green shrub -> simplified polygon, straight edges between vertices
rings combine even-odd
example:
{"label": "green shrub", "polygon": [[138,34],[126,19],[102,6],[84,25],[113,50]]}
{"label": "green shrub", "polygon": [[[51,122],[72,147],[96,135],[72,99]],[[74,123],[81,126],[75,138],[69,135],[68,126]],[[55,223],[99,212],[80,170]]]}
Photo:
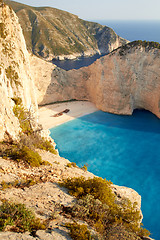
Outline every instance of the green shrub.
{"label": "green shrub", "polygon": [[47,140],[46,140],[39,135],[39,134],[33,132],[29,135],[22,135],[21,138],[21,142],[20,140],[21,144],[22,144],[29,147],[30,148],[38,148],[43,150],[48,151],[56,155],[57,155],[57,152],[52,144],[52,143]]}
{"label": "green shrub", "polygon": [[22,99],[18,97],[11,99],[15,102],[15,106],[13,107],[13,111],[16,117],[18,118],[22,132],[20,136],[20,140],[21,141],[17,142],[0,143],[0,154],[5,160],[8,156],[9,157],[18,162],[22,162],[26,163],[32,167],[38,167],[41,165],[52,165],[47,161],[42,161],[42,159],[40,155],[34,150],[37,148],[42,149],[46,151],[49,151],[54,154],[58,154],[51,142],[48,141],[41,137],[38,133],[33,131],[31,122],[32,118],[31,114],[29,111],[25,110],[21,103]]}
{"label": "green shrub", "polygon": [[[100,200],[96,199],[91,195],[86,195],[83,199],[79,199],[73,206],[71,212],[73,217],[77,217],[83,220],[91,222],[93,226],[97,225],[96,229],[98,230],[97,228],[101,229],[103,228],[104,230],[104,226],[103,223],[105,220],[110,221],[114,220],[114,216],[112,216],[109,206],[105,204],[102,204],[102,202]],[[100,226],[101,223],[101,228]]]}
{"label": "green shrub", "polygon": [[29,111],[25,110],[23,106],[21,105],[15,105],[13,108],[13,112],[14,114],[18,119],[20,123],[20,126],[22,130],[22,132],[28,135],[32,133],[33,133],[33,132],[30,121],[30,115]]}
{"label": "green shrub", "polygon": [[70,162],[69,164],[68,162],[66,166],[70,168],[73,167],[77,167],[76,163],[74,162]]}
{"label": "green shrub", "polygon": [[91,178],[87,180],[83,177],[77,177],[73,178],[69,178],[63,181],[62,185],[65,187],[69,189],[69,193],[74,196],[78,198],[78,199],[83,197],[87,195],[88,194],[93,195],[95,199],[99,199],[103,203],[109,204],[110,202],[114,202],[115,198],[115,197],[110,187],[111,183],[112,182],[107,181],[104,179],[97,177]]}
{"label": "green shrub", "polygon": [[16,105],[21,105],[22,103],[22,99],[19,97],[16,97],[12,98],[12,99]]}
{"label": "green shrub", "polygon": [[43,164],[42,158],[41,157],[38,153],[31,149],[26,146],[24,146],[21,148],[20,149],[16,147],[16,148],[11,150],[10,157],[11,155],[12,159],[16,160],[18,162],[22,161],[28,164],[32,167],[38,167]]}
{"label": "green shrub", "polygon": [[2,181],[0,185],[1,185],[2,190],[4,190],[8,188],[14,188],[12,187],[16,188],[20,188],[29,187],[34,185],[38,183],[40,181],[36,181],[32,179],[27,179],[29,180],[17,180],[13,182],[8,182]]}
{"label": "green shrub", "polygon": [[75,240],[91,240],[91,235],[88,229],[87,230],[87,226],[83,224],[82,225],[75,223],[69,223],[65,225],[67,226],[65,227],[69,228],[70,232],[71,238]]}
{"label": "green shrub", "polygon": [[59,165],[60,163],[61,162],[55,161],[54,162],[54,163]]}
{"label": "green shrub", "polygon": [[0,37],[4,39],[6,38],[7,34],[5,30],[5,24],[4,23],[0,23]]}
{"label": "green shrub", "polygon": [[80,168],[83,169],[85,171],[89,170],[88,169],[88,164],[83,164],[85,165]]}
{"label": "green shrub", "polygon": [[0,143],[0,156],[4,158],[5,159],[10,158],[18,162],[22,162],[26,164],[28,167],[28,165],[32,167],[38,167],[41,165],[49,165],[51,164],[47,161],[43,161],[40,155],[35,151],[34,146],[30,147],[29,147],[23,143],[23,141],[18,142],[20,143],[6,143],[4,142]]}
{"label": "green shrub", "polygon": [[47,140],[46,140],[43,138],[39,137],[39,141],[35,142],[34,145],[35,147],[43,150],[48,151],[56,155],[57,155],[57,152],[52,144],[52,143]]}
{"label": "green shrub", "polygon": [[32,211],[26,208],[24,204],[17,204],[9,202],[10,201],[3,200],[2,204],[0,207],[0,231],[5,231],[6,226],[10,226],[10,231],[19,232],[23,232],[27,231],[31,232],[31,231],[40,229],[44,229],[46,228],[45,224],[40,222],[40,219],[36,218]]}
{"label": "green shrub", "polygon": [[142,240],[142,238],[138,236],[137,235],[137,234],[132,231],[129,231],[131,230],[125,228],[121,223],[112,223],[114,224],[109,224],[106,231],[105,235],[105,239],[110,240],[122,240],[120,239],[127,240]]}
{"label": "green shrub", "polygon": [[147,236],[150,234],[147,230],[140,227],[139,224],[141,220],[141,216],[140,212],[137,208],[137,204],[132,204],[130,200],[126,199],[117,202],[116,196],[111,189],[111,182],[109,182],[104,179],[96,177],[87,180],[83,177],[76,178],[70,178],[63,181],[62,186],[69,188],[69,193],[79,199],[71,208],[64,210],[72,216],[86,221],[96,228],[97,231],[101,234],[105,234],[109,225],[116,224],[124,225],[123,226],[126,230],[136,234],[138,237]]}

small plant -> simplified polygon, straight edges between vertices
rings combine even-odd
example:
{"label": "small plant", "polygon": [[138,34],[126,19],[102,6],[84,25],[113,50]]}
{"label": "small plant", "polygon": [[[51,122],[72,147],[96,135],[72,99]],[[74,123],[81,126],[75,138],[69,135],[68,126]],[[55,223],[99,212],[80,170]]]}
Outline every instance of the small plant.
{"label": "small plant", "polygon": [[16,105],[21,105],[22,103],[22,99],[19,97],[16,97],[12,98],[12,99]]}
{"label": "small plant", "polygon": [[7,143],[4,142],[0,143],[0,156],[4,158],[5,159],[10,158],[14,160],[19,163],[20,162],[24,163],[27,166],[35,167],[39,167],[41,165],[49,165],[51,164],[47,161],[43,161],[40,155],[35,150],[34,145],[33,147],[29,147],[22,141],[18,142],[20,143],[15,142]]}
{"label": "small plant", "polygon": [[66,166],[70,168],[73,167],[77,167],[76,163],[74,162],[70,162],[69,164],[68,162]]}
{"label": "small plant", "polygon": [[9,156],[13,158],[12,159],[17,161],[18,162],[22,161],[26,163],[32,167],[40,167],[38,166],[43,165],[43,162],[41,157],[38,153],[31,149],[26,146],[22,146],[22,148],[18,148],[16,145],[15,149],[13,148],[10,153],[9,151]]}
{"label": "small plant", "polygon": [[30,148],[36,148],[51,152],[52,153],[56,155],[57,155],[57,152],[52,144],[52,143],[47,140],[46,140],[39,135],[38,133],[34,132],[33,131],[30,135],[26,135],[26,134],[21,136],[21,144],[22,144],[29,147]]}
{"label": "small plant", "polygon": [[21,105],[17,104],[13,107],[13,112],[18,119],[20,123],[20,126],[22,130],[22,132],[28,135],[31,135],[29,134],[33,133],[33,131],[31,125],[30,119],[31,115],[30,117],[30,112],[24,109],[24,107],[20,104]]}
{"label": "small plant", "polygon": [[78,200],[73,206],[65,210],[67,214],[71,214],[72,217],[75,217],[86,221],[94,227],[95,227],[98,232],[103,235],[104,239],[108,239],[104,237],[108,228],[113,224],[122,225],[124,229],[139,237],[147,236],[150,234],[147,230],[140,227],[141,216],[140,212],[137,208],[136,202],[134,205],[129,199],[125,199],[122,201],[117,203],[115,195],[111,189],[111,182],[109,182],[104,179],[96,177],[92,179],[87,179],[87,180],[83,177],[76,178],[71,178],[64,180],[63,186],[68,188],[71,195],[75,196]]}
{"label": "small plant", "polygon": [[5,24],[4,23],[0,23],[0,37],[4,39],[6,38],[7,34],[5,30]]}
{"label": "small plant", "polygon": [[62,185],[65,187],[69,189],[69,193],[74,196],[78,198],[78,199],[83,197],[87,195],[88,194],[92,195],[96,198],[94,199],[99,199],[103,203],[107,203],[107,204],[112,201],[112,203],[115,199],[115,197],[110,187],[111,184],[112,183],[104,179],[97,177],[87,179],[87,180],[83,177],[79,177],[75,178],[69,178],[63,181]]}
{"label": "small plant", "polygon": [[9,66],[9,67],[5,69],[6,75],[9,80],[10,80],[12,86],[13,82],[14,82],[16,86],[17,86],[22,84],[18,81],[19,77],[17,72],[11,67],[13,66]]}
{"label": "small plant", "polygon": [[61,164],[57,161],[54,161],[55,164]]}
{"label": "small plant", "polygon": [[57,155],[57,152],[54,147],[50,141],[46,140],[45,139],[40,137],[39,140],[40,141],[35,142],[34,146],[37,148],[47,151],[48,151],[56,155]]}
{"label": "small plant", "polygon": [[9,225],[10,227],[10,231],[19,232],[23,232],[27,231],[31,232],[34,230],[43,229],[47,228],[46,227],[45,223],[41,223],[40,219],[36,218],[34,214],[31,210],[27,209],[24,204],[18,204],[10,202],[6,200],[4,200],[3,199],[2,204],[0,207],[0,231],[5,231],[5,230]]}
{"label": "small plant", "polygon": [[8,182],[2,181],[0,185],[1,185],[2,190],[4,190],[8,188],[20,188],[29,187],[34,185],[38,183],[40,181],[36,181],[32,179],[27,179],[29,180],[21,180],[19,181],[17,180],[13,182]]}
{"label": "small plant", "polygon": [[87,226],[83,224],[81,225],[77,223],[69,223],[65,225],[68,229],[69,227],[70,233],[70,235],[72,239],[77,240],[89,240],[93,239],[91,237],[91,235],[88,229],[87,230]]}
{"label": "small plant", "polygon": [[85,171],[89,170],[88,169],[88,164],[83,164],[85,165],[80,168],[83,169]]}

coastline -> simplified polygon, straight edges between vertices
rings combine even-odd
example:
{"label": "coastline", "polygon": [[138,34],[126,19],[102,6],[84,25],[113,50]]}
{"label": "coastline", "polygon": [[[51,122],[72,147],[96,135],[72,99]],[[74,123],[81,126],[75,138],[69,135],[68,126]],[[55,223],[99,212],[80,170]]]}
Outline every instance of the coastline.
{"label": "coastline", "polygon": [[[39,112],[39,123],[43,125],[44,130],[48,130],[64,123],[75,119],[82,116],[98,111],[97,107],[93,103],[86,101],[74,101],[72,102],[67,102],[51,104],[39,107],[38,114]],[[54,161],[49,162],[53,165],[53,169],[54,168],[56,163],[56,170],[59,172],[54,174],[55,178],[54,181],[57,182],[57,180],[64,179],[70,177],[84,176],[86,179],[91,176],[91,178],[95,176],[94,174],[88,171],[85,171],[77,167],[67,167],[67,164],[70,163],[70,160],[62,158],[62,157],[58,155],[59,156],[54,156]],[[137,203],[137,210],[141,210],[141,222],[143,218],[143,214],[141,208],[141,196],[133,189],[128,187],[116,185],[112,184],[111,187],[112,190],[119,199],[119,203],[120,202],[127,198],[130,200],[132,204]],[[62,113],[64,114],[57,117],[54,117],[55,114],[58,114],[62,112],[67,109],[71,110],[67,113]],[[142,239],[149,240],[154,240],[154,239],[146,236]],[[44,160],[45,159],[51,159],[51,155],[50,154],[49,158],[45,156]],[[42,156],[46,155],[51,153],[44,153],[43,151]],[[54,193],[54,198],[57,197],[57,193],[58,192]],[[62,195],[58,193],[59,195],[58,196],[62,197]],[[48,184],[46,188],[49,188]],[[60,224],[59,221],[57,224],[61,225]],[[69,174],[70,170],[72,172]],[[70,201],[74,201],[73,199]],[[49,173],[46,174],[50,175]],[[60,165],[63,164],[63,166]],[[39,230],[38,233],[40,232]]]}
{"label": "coastline", "polygon": [[[38,114],[39,122],[43,127],[44,130],[49,129],[55,127],[64,123],[75,119],[82,116],[98,111],[97,107],[93,103],[85,101],[75,101],[71,102],[67,102],[51,104],[40,107],[39,106]],[[64,111],[64,110],[68,109],[69,111],[68,113],[64,113],[60,116],[54,117],[54,115]]]}

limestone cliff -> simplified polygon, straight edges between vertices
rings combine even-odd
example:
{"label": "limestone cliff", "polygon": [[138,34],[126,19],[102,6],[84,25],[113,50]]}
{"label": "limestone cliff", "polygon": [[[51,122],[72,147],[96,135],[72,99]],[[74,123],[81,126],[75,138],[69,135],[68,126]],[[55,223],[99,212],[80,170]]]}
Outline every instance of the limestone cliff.
{"label": "limestone cliff", "polygon": [[[24,107],[29,110],[37,111],[37,107],[34,82],[31,73],[35,76],[40,102],[46,102],[71,99],[73,98],[80,99],[89,99],[101,104],[101,94],[103,97],[103,92],[101,88],[103,82],[107,81],[106,73],[107,67],[107,61],[111,61],[112,57],[118,60],[112,60],[114,63],[123,60],[124,54],[121,58],[120,50],[109,56],[101,59],[89,67],[75,71],[75,70],[66,72],[50,64],[28,54],[21,28],[18,22],[18,19],[12,9],[2,3],[0,6],[0,94],[1,98],[0,109],[0,140],[3,140],[6,134],[11,136],[12,138],[16,138],[20,130],[19,123],[13,112],[13,108],[15,103],[15,99],[21,98]],[[68,172],[72,176],[82,175],[87,176],[86,172],[80,169],[75,168],[74,172],[67,169],[67,165],[68,161],[62,159],[56,155],[49,155],[49,152],[41,151],[44,162],[50,159],[51,163],[38,169],[32,168],[25,169],[25,165],[21,166],[10,159],[5,160],[0,157],[0,175],[1,179],[9,182],[14,179],[20,181],[24,179],[26,180],[32,176],[33,180],[38,179],[35,185],[28,188],[17,189],[14,186],[13,189],[1,190],[1,199],[5,199],[22,202],[34,209],[37,214],[41,215],[41,219],[53,219],[53,211],[54,205],[61,203],[65,205],[65,203],[71,203],[73,198],[58,187],[56,183],[64,177],[68,177]],[[111,187],[117,196],[117,201],[125,200],[125,198],[130,196],[133,202],[138,201],[140,206],[140,196],[132,190],[113,186]],[[56,239],[65,239],[64,233],[60,230],[56,236],[54,233],[57,229],[54,218],[53,225],[49,226],[48,230],[52,230],[51,232],[43,231],[36,232],[36,236],[42,239],[53,239],[53,234]],[[0,233],[0,239],[33,239],[27,232],[23,238],[22,234],[16,234],[8,232]],[[62,220],[56,223],[62,225],[64,219],[62,215]],[[155,60],[160,51],[155,52]],[[33,68],[31,72],[30,60]],[[115,70],[112,67],[110,71]],[[6,228],[6,231],[12,229]],[[120,60],[118,57],[120,53]],[[153,60],[152,53],[151,60]]]}
{"label": "limestone cliff", "polygon": [[97,23],[85,21],[81,19],[77,16],[73,14],[55,8],[47,7],[33,7],[16,2],[8,0],[3,0],[13,8],[19,18],[26,42],[28,50],[36,55],[41,57],[47,60],[52,60],[53,58],[64,59],[73,59],[82,56],[91,56],[97,54],[103,54],[108,53],[112,50],[124,44],[128,41],[118,36],[111,28],[101,25]]}
{"label": "limestone cliff", "polygon": [[35,111],[37,110],[37,103],[35,93],[35,89],[33,81],[31,74],[30,67],[29,55],[27,51],[25,42],[21,28],[18,21],[18,18],[11,8],[3,4],[0,7],[0,94],[1,98],[0,109],[0,139],[1,141],[6,133],[15,139],[20,129],[18,120],[15,116],[13,112],[14,101],[12,99],[18,97],[22,99],[22,102],[25,108]]}
{"label": "limestone cliff", "polygon": [[[145,109],[150,111],[160,118],[160,70],[159,66],[160,62],[160,49],[156,48],[149,43],[145,45],[140,42],[133,42],[112,52],[112,53],[99,59],[90,66],[75,70],[66,71],[51,65],[50,74],[50,78],[44,81],[44,76],[40,81],[36,80],[36,84],[40,92],[42,88],[44,96],[38,99],[39,104],[45,104],[53,102],[73,99],[80,100],[88,100],[96,104],[99,109],[109,112],[119,114],[132,114],[134,109]],[[38,82],[41,82],[41,89],[38,86]]]}

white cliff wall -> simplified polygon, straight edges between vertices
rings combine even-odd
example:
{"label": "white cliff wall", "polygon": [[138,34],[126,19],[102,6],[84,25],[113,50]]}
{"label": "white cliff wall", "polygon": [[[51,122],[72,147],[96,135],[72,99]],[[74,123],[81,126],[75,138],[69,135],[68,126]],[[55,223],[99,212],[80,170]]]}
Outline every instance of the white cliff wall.
{"label": "white cliff wall", "polygon": [[35,89],[33,79],[31,75],[30,66],[29,55],[27,51],[26,46],[21,27],[20,26],[17,17],[11,8],[7,6],[2,4],[0,7],[0,95],[1,99],[0,104],[0,141],[4,138],[5,133],[9,134],[12,138],[16,138],[20,129],[18,120],[14,115],[13,110],[14,102],[12,98],[20,97],[25,108],[28,109],[32,109],[35,113],[37,110],[37,105],[35,93]]}

